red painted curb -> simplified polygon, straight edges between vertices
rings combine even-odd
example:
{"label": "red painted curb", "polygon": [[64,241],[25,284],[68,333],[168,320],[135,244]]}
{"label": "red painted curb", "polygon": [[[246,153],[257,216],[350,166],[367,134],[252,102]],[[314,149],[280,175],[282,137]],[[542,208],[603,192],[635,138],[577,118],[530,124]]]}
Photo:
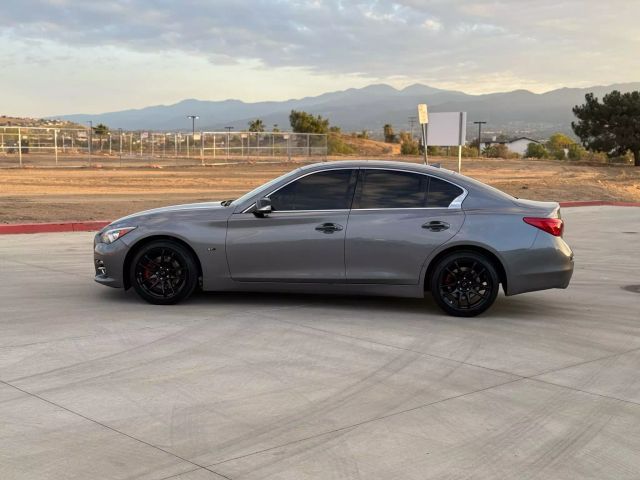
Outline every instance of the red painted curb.
{"label": "red painted curb", "polygon": [[567,201],[565,202],[559,202],[561,207],[565,207],[566,208],[571,207],[594,206],[612,206],[635,207],[640,207],[640,203],[628,202],[601,201]]}
{"label": "red painted curb", "polygon": [[20,234],[43,233],[72,232],[91,231],[96,231],[111,223],[107,221],[87,221],[85,222],[72,222],[50,223],[15,224],[0,224],[0,234]]}

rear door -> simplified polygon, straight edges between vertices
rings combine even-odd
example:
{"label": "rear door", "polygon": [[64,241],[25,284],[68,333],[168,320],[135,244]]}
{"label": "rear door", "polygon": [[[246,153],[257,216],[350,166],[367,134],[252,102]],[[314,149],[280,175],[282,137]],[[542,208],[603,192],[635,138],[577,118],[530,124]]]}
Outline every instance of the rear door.
{"label": "rear door", "polygon": [[272,203],[273,212],[262,218],[257,217],[251,212],[233,214],[229,220],[226,245],[227,257],[232,278],[238,281],[305,282],[342,283],[346,282],[345,265],[345,237],[348,218],[356,183],[357,170],[346,168],[337,168],[304,175],[268,195]]}
{"label": "rear door", "polygon": [[360,283],[417,284],[423,265],[431,252],[454,236],[460,229],[464,220],[464,213],[454,200],[459,200],[464,193],[463,189],[444,180],[428,175],[414,172],[388,169],[366,168],[361,170],[347,230],[345,251],[347,283]]}

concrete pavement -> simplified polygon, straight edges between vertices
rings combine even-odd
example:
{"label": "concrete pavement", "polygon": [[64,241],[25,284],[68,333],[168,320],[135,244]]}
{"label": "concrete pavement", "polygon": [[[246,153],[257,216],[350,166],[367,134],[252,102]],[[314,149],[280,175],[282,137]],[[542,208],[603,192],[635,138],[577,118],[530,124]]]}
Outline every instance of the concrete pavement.
{"label": "concrete pavement", "polygon": [[576,271],[570,288],[499,299],[489,312],[472,320],[447,317],[430,300],[242,294],[200,294],[184,305],[161,307],[144,304],[135,295],[93,284],[91,233],[66,233],[2,236],[0,244],[0,478],[5,479],[304,479],[552,478],[637,479],[640,474],[640,296],[621,287],[640,283],[640,208],[588,207],[562,210],[568,223],[565,236],[576,253]]}

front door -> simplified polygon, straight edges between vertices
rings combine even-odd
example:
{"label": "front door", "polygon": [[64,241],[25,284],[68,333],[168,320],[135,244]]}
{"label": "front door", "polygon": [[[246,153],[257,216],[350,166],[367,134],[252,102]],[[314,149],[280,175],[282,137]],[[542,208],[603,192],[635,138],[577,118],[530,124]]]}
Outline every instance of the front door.
{"label": "front door", "polygon": [[229,220],[226,244],[227,257],[232,278],[237,281],[345,283],[345,237],[350,208],[355,188],[357,170],[340,168],[304,175],[268,195],[273,209],[272,213],[260,218],[249,212],[233,214]]}
{"label": "front door", "polygon": [[428,175],[403,171],[379,169],[362,169],[349,220],[346,241],[346,271],[348,283],[364,283],[417,284],[425,261],[433,250],[453,237],[460,229],[464,221],[464,212],[460,209],[448,208],[452,201],[463,193],[462,189],[448,182]]}

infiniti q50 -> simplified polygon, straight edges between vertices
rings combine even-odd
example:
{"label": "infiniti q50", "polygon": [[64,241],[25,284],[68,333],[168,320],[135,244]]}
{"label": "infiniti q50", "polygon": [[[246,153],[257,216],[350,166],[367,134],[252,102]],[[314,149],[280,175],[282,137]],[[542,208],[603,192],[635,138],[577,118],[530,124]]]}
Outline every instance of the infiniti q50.
{"label": "infiniti q50", "polygon": [[119,219],[98,232],[94,240],[95,281],[112,287],[133,288],[146,301],[156,304],[174,304],[187,298],[198,288],[208,291],[251,291],[387,295],[419,298],[429,293],[446,313],[457,316],[474,316],[491,307],[501,286],[507,296],[538,290],[568,287],[573,271],[573,253],[562,237],[564,226],[558,203],[522,200],[462,175],[436,167],[396,162],[370,161],[339,161],[304,166],[275,179],[234,200],[180,205],[145,211]]}

